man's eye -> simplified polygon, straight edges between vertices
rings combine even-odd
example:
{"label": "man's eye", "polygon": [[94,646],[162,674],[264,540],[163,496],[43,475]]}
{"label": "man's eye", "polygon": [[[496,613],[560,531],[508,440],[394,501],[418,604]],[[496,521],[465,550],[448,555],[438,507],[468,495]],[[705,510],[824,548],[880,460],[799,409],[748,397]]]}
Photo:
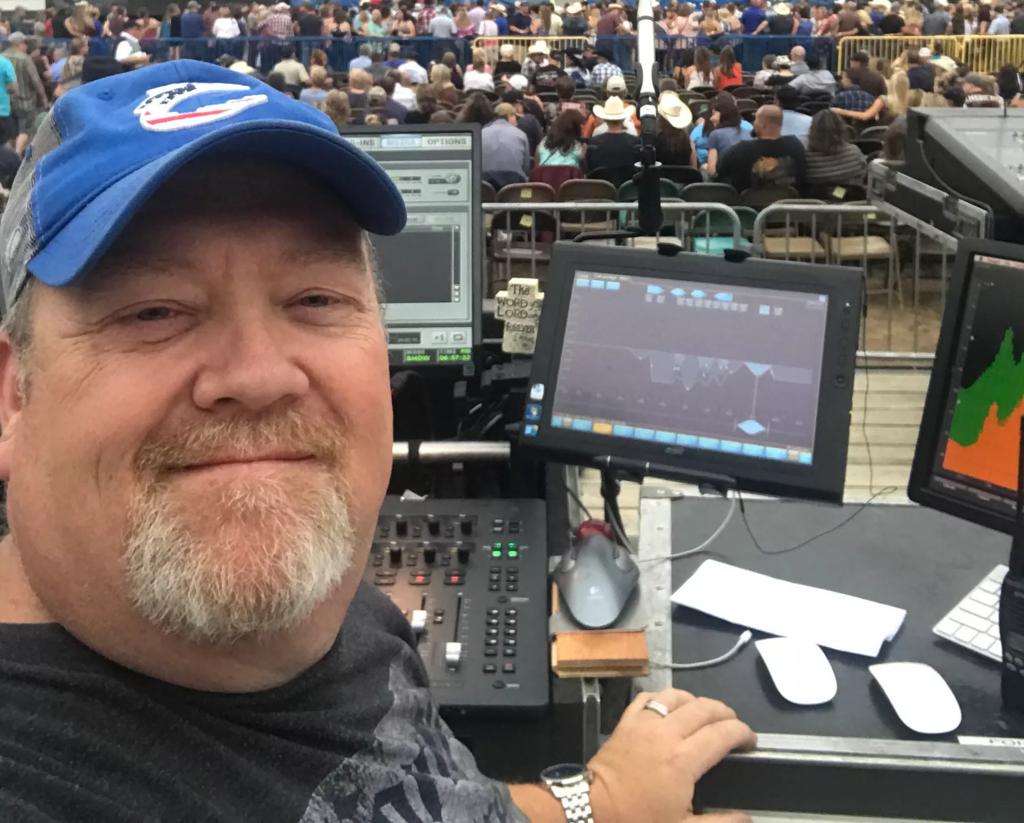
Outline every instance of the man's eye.
{"label": "man's eye", "polygon": [[125,318],[129,321],[150,322],[165,320],[172,318],[176,313],[173,309],[167,306],[153,306],[143,308]]}
{"label": "man's eye", "polygon": [[325,294],[309,294],[301,297],[296,301],[298,305],[304,307],[315,308],[326,307],[338,303],[337,299]]}

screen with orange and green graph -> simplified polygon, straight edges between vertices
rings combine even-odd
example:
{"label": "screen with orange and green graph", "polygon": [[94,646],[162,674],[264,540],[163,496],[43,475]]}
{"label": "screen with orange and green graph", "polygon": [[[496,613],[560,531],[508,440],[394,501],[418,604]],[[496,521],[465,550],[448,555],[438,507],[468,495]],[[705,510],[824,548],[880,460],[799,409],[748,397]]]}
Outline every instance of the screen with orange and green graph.
{"label": "screen with orange and green graph", "polygon": [[1018,483],[1018,462],[1020,439],[1020,419],[1024,411],[1024,269],[977,256],[973,281],[960,341],[955,357],[955,379],[947,423],[947,440],[941,456],[941,469],[989,491],[1015,493]]}

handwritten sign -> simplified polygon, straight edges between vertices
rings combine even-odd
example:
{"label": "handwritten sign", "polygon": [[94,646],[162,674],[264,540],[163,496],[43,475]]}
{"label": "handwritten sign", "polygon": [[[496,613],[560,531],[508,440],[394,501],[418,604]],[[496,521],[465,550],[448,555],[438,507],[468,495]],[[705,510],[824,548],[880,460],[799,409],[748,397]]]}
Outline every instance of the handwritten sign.
{"label": "handwritten sign", "polygon": [[537,326],[543,303],[543,294],[538,291],[538,280],[531,278],[511,278],[507,288],[496,295],[496,318],[504,322],[504,330],[502,348],[504,352],[514,354],[533,354],[536,341]]}

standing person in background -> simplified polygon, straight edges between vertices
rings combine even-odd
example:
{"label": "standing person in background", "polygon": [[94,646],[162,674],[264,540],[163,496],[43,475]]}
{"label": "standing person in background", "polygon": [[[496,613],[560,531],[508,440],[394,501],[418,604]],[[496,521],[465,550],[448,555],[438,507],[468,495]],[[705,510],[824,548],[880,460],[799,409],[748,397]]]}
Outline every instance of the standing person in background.
{"label": "standing person in background", "polygon": [[476,0],[467,11],[468,15],[471,20],[477,35],[483,34],[480,30],[481,25],[487,16],[486,0]]}
{"label": "standing person in background", "polygon": [[17,79],[14,67],[11,61],[5,56],[0,56],[0,144],[14,148],[19,131],[17,118],[12,115],[12,100],[18,91]]}
{"label": "standing person in background", "polygon": [[566,7],[566,15],[563,19],[563,36],[579,36],[586,35],[589,29],[589,24],[583,13],[585,7],[577,0]]}
{"label": "standing person in background", "polygon": [[742,33],[746,35],[751,35],[758,34],[763,31],[767,24],[767,16],[763,8],[764,0],[750,0],[740,17],[740,21],[742,28]]}
{"label": "standing person in background", "polygon": [[714,86],[721,91],[743,84],[742,68],[736,60],[734,51],[731,46],[725,46],[719,54],[719,64],[715,71],[715,79]]}
{"label": "standing person in background", "polygon": [[712,41],[723,33],[723,24],[720,18],[720,14],[719,10],[712,6],[704,6],[702,18],[700,25],[700,34]]}
{"label": "standing person in background", "polygon": [[[180,19],[180,35],[184,42],[180,48],[181,57],[194,59],[199,56],[204,44],[197,42],[203,37],[203,20],[199,3],[195,0],[189,0]],[[107,26],[112,24],[108,15]]]}
{"label": "standing person in background", "polygon": [[16,122],[17,134],[14,147],[19,156],[23,155],[29,141],[34,134],[38,116],[48,105],[46,92],[32,58],[28,54],[25,34],[16,31],[8,36],[8,47],[1,54],[13,65],[16,77],[17,89],[11,103],[12,115]]}
{"label": "standing person in background", "polygon": [[181,49],[180,40],[182,36],[181,20],[182,14],[179,6],[175,3],[169,3],[165,10],[161,24],[160,39],[174,41],[169,47],[168,56],[172,60],[181,58]]}

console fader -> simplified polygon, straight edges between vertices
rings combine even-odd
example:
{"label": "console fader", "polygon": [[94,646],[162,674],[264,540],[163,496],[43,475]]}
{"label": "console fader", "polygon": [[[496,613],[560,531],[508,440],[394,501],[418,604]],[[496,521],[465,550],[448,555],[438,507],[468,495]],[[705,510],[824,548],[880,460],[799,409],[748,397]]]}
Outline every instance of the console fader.
{"label": "console fader", "polygon": [[543,500],[440,500],[404,501],[388,496],[382,508],[365,578],[394,600],[410,622],[437,702],[442,709],[464,711],[539,711],[549,703],[549,667],[546,511]]}

